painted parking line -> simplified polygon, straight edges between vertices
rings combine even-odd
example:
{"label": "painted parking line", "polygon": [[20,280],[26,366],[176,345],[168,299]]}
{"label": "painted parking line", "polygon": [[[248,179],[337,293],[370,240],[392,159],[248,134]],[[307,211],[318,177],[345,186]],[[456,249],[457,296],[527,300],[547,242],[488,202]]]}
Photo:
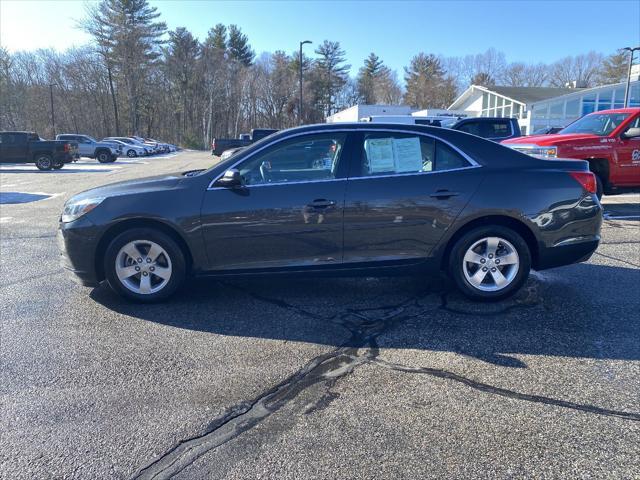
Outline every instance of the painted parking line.
{"label": "painted parking line", "polygon": [[67,164],[62,168],[58,170],[53,170],[43,171],[38,169],[35,165],[15,164],[3,164],[0,168],[0,172],[30,172],[53,173],[65,173],[88,172],[106,172],[123,168],[120,166],[115,166],[111,164],[107,165],[97,164],[79,164]]}
{"label": "painted parking line", "polygon": [[[64,194],[65,192],[54,193],[38,192],[0,192],[0,205],[30,203],[57,197]],[[11,219],[13,217],[2,217]]]}
{"label": "painted parking line", "polygon": [[602,217],[606,220],[625,220],[640,219],[640,215],[611,215],[607,213],[605,213]]}

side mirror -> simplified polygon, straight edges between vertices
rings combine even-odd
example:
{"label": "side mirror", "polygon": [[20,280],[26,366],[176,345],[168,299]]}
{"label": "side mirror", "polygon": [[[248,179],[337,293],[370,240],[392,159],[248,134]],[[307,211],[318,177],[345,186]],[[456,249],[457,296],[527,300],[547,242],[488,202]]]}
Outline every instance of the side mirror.
{"label": "side mirror", "polygon": [[229,169],[217,180],[216,185],[224,187],[234,187],[243,185],[242,177],[238,169]]}
{"label": "side mirror", "polygon": [[621,134],[621,138],[626,139],[636,138],[640,137],[640,128],[630,128]]}

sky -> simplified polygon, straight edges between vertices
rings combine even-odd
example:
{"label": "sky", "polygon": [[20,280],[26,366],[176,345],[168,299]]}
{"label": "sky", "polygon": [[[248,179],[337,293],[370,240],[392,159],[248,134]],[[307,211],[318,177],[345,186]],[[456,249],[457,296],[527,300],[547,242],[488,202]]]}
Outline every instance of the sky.
{"label": "sky", "polygon": [[[461,56],[483,52],[492,47],[505,53],[508,61],[541,62],[550,63],[566,56],[595,51],[608,54],[621,47],[640,45],[640,0],[504,1],[469,1],[461,0],[439,1],[270,1],[150,0],[171,30],[183,25],[202,41],[212,26],[218,23],[239,25],[257,54],[282,50],[290,53],[297,50],[299,40],[312,40],[314,45],[305,45],[305,54],[312,54],[316,45],[326,39],[340,42],[355,73],[372,50],[400,75],[412,56],[421,51],[449,56]],[[85,0],[0,0],[0,44],[11,51],[51,48],[59,50],[87,43],[90,38],[77,28],[77,23],[84,15]]]}

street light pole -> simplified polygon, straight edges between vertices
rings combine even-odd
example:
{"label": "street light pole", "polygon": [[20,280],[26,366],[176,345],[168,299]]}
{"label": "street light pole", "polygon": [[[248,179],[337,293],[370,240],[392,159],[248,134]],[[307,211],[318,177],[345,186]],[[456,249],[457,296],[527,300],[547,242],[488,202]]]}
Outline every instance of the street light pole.
{"label": "street light pole", "polygon": [[632,70],[633,56],[635,51],[640,50],[640,46],[636,47],[626,47],[622,50],[629,51],[630,55],[629,56],[628,71],[627,75],[625,92],[624,103],[624,108],[628,108],[628,101],[630,88],[631,68]]}
{"label": "street light pole", "polygon": [[298,111],[299,119],[298,118],[300,126],[303,121],[303,63],[302,48],[304,44],[311,44],[312,42],[308,40],[299,42],[299,113]]}
{"label": "street light pole", "polygon": [[54,103],[53,98],[53,87],[58,85],[54,83],[53,83],[49,85],[50,89],[50,94],[51,114],[51,118],[53,134],[53,135],[54,140],[56,135],[55,124]]}

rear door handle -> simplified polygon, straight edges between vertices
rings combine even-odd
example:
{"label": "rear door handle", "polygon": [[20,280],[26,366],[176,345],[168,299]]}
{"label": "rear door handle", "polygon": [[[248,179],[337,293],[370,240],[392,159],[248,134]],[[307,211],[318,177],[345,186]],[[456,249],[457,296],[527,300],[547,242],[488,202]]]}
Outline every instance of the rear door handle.
{"label": "rear door handle", "polygon": [[456,196],[460,195],[460,193],[447,190],[437,190],[436,192],[431,194],[430,197],[440,199],[445,199]]}
{"label": "rear door handle", "polygon": [[323,199],[317,199],[306,206],[317,209],[322,209],[334,206],[336,205],[336,202],[334,201]]}

